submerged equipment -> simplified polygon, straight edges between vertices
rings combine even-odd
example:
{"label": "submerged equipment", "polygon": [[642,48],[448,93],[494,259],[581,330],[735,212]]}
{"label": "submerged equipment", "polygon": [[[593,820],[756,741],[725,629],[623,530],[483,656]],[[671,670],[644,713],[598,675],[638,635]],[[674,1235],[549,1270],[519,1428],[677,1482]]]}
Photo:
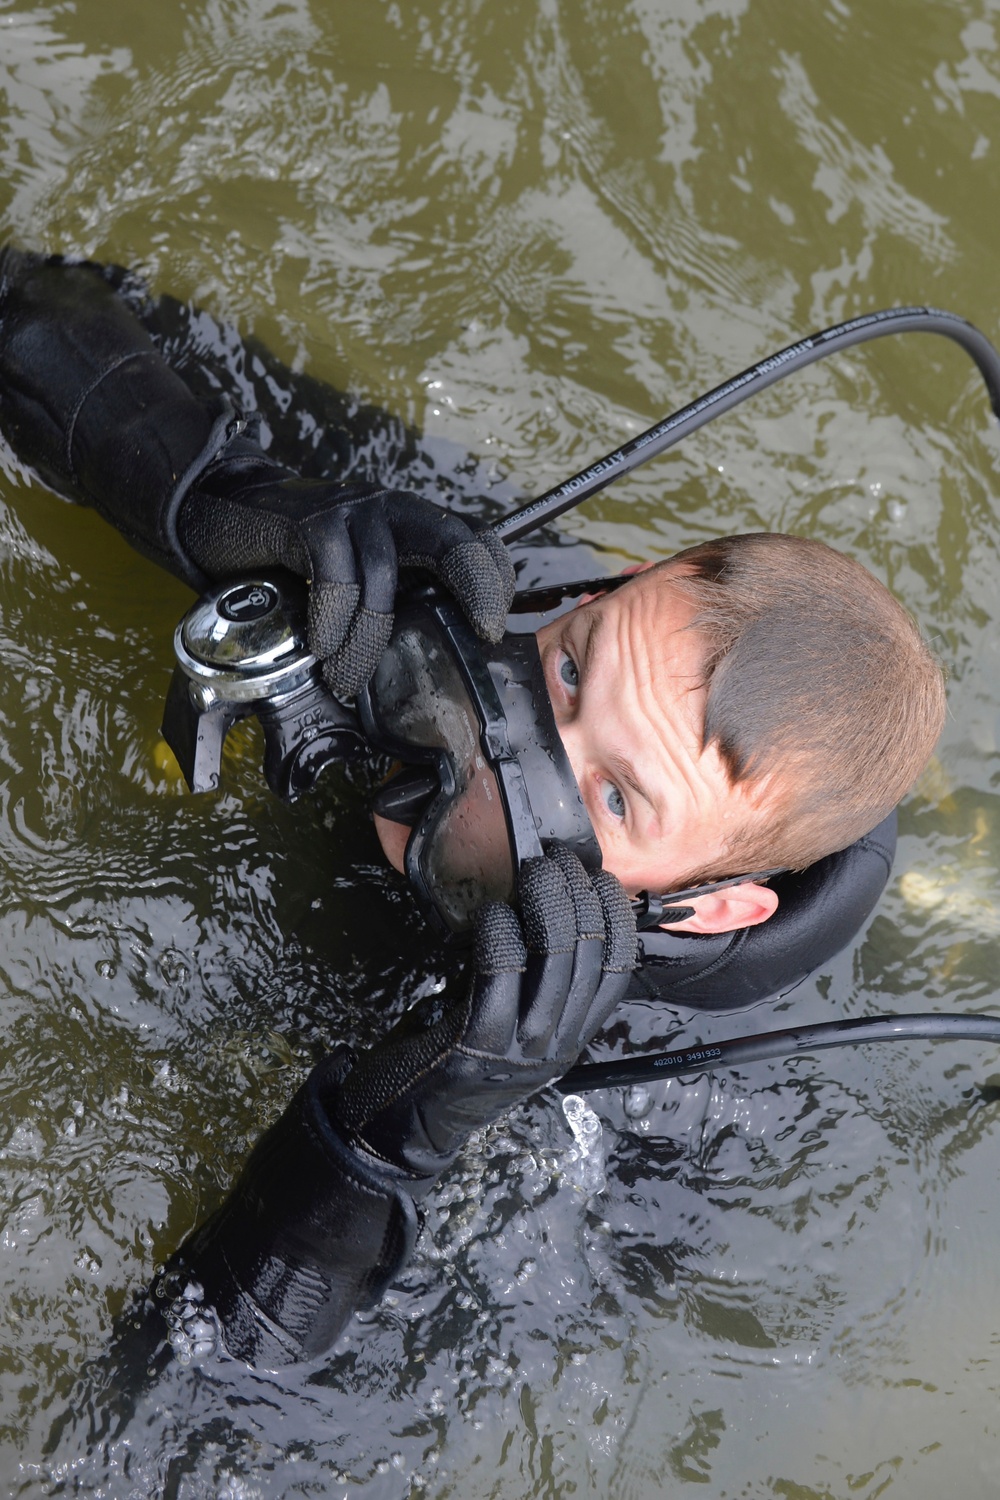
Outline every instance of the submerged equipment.
{"label": "submerged equipment", "polygon": [[[311,787],[328,761],[385,751],[405,765],[376,795],[376,811],[411,826],[405,859],[408,878],[446,931],[466,932],[482,900],[511,895],[518,866],[553,840],[565,841],[590,869],[600,865],[600,852],[555,724],[533,635],[508,633],[497,647],[480,641],[450,598],[430,587],[401,596],[390,644],[370,683],[349,706],[332,696],[305,641],[304,587],[289,575],[228,583],[204,596],[177,627],[176,661],[162,728],[193,791],[218,786],[223,740],[236,719],[255,714],[264,728],[264,774],[275,793],[290,801]],[[640,991],[699,1009],[726,1010],[789,990],[846,944],[872,910],[887,880],[895,845],[894,813],[864,839],[798,874],[761,870],[679,893],[644,892],[636,903],[642,963],[636,982]],[[1000,417],[1000,356],[980,330],[954,314],[926,307],[878,311],[826,329],[770,355],[493,525],[494,534],[509,543],[544,524],[761,390],[829,354],[893,332],[940,333],[963,346],[986,381],[992,409]],[[670,932],[689,912],[683,903],[707,890],[746,879],[773,879],[781,900],[776,915],[756,928],[709,936]],[[607,578],[517,594],[512,614],[555,610],[576,594],[617,587],[627,579]]]}

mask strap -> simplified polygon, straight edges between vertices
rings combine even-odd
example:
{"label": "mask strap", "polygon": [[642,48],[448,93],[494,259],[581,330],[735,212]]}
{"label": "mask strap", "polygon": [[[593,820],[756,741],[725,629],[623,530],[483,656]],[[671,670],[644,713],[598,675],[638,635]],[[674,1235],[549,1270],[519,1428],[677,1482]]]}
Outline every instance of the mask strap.
{"label": "mask strap", "polygon": [[587,593],[609,592],[632,580],[637,574],[622,574],[609,577],[581,580],[569,583],[544,586],[519,591],[515,594],[509,613],[513,614],[528,613],[542,614],[559,607],[562,603]]}
{"label": "mask strap", "polygon": [[660,927],[674,925],[694,915],[694,908],[684,903],[702,896],[745,883],[762,883],[787,871],[786,866],[742,874],[658,895],[645,891],[632,898],[632,906],[638,932]]}

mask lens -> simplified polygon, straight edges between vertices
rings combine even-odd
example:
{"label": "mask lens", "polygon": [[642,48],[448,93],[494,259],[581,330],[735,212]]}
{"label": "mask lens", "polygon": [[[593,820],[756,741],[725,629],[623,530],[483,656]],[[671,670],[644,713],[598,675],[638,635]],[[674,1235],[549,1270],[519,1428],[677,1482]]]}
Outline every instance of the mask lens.
{"label": "mask lens", "polygon": [[601,852],[555,722],[536,643],[532,635],[506,635],[495,647],[484,646],[452,601],[429,589],[398,602],[394,632],[370,683],[358,697],[357,706],[368,741],[406,763],[411,778],[415,766],[434,774],[437,784],[425,806],[410,805],[412,830],[406,845],[405,867],[412,884],[450,930],[461,932],[471,928],[476,909],[486,900],[512,900],[518,867],[555,841],[566,844],[590,870],[600,868]]}
{"label": "mask lens", "polygon": [[514,865],[503,797],[495,774],[480,745],[480,719],[449,644],[434,618],[401,619],[362,702],[362,711],[377,743],[410,764],[421,759],[435,766],[439,786],[420,816],[406,847],[406,873],[452,931],[468,930],[479,905],[486,899],[508,899],[514,891]]}
{"label": "mask lens", "polygon": [[410,838],[406,855],[407,874],[431,892],[436,906],[452,931],[463,931],[471,928],[476,910],[484,900],[506,900],[512,898],[515,881],[510,842],[497,780],[488,766],[466,768],[465,783],[456,796],[444,802],[437,815],[423,822]]}

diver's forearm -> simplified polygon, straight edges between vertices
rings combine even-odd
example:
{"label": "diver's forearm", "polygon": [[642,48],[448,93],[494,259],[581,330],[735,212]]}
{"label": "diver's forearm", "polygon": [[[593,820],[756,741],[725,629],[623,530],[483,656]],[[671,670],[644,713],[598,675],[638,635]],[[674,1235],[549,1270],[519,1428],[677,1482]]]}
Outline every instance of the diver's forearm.
{"label": "diver's forearm", "polygon": [[197,588],[204,585],[205,575],[183,549],[177,530],[178,515],[187,493],[232,436],[236,417],[229,400],[199,401],[167,363],[113,284],[116,272],[91,264],[69,265],[8,248],[0,252],[0,428],[18,457],[58,494],[95,508],[140,551]]}
{"label": "diver's forearm", "polygon": [[331,1346],[355,1310],[374,1304],[411,1255],[419,1226],[413,1195],[427,1186],[350,1148],[335,1127],[335,1103],[347,1059],[342,1053],[325,1059],[314,1069],[285,1112],[256,1145],[239,1180],[217,1212],[189,1238],[171,1260],[157,1288],[157,1300],[171,1322],[187,1322],[201,1308],[214,1310],[228,1352],[250,1363],[273,1368],[324,1352]]}
{"label": "diver's forearm", "polygon": [[505,547],[488,531],[479,533],[456,515],[413,493],[336,478],[306,478],[268,455],[258,441],[258,419],[239,416],[227,396],[198,397],[164,357],[118,287],[123,273],[90,264],[71,265],[8,249],[0,252],[0,427],[20,458],[57,492],[98,509],[137,549],[197,588],[251,569],[283,568],[309,583],[308,631],[310,648],[322,662],[327,685],[341,697],[352,697],[372,675],[391,632],[399,567],[417,567],[434,573],[457,598],[477,632],[493,641],[501,637],[514,588],[513,568]]}

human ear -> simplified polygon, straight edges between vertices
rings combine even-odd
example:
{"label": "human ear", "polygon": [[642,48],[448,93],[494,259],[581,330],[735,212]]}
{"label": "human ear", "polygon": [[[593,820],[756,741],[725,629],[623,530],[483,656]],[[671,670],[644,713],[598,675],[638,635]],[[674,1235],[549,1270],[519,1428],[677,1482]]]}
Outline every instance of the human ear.
{"label": "human ear", "polygon": [[684,902],[695,910],[693,915],[681,922],[669,925],[668,931],[701,934],[722,933],[761,924],[773,915],[779,903],[777,894],[769,887],[753,882],[745,882],[720,891],[693,898]]}

